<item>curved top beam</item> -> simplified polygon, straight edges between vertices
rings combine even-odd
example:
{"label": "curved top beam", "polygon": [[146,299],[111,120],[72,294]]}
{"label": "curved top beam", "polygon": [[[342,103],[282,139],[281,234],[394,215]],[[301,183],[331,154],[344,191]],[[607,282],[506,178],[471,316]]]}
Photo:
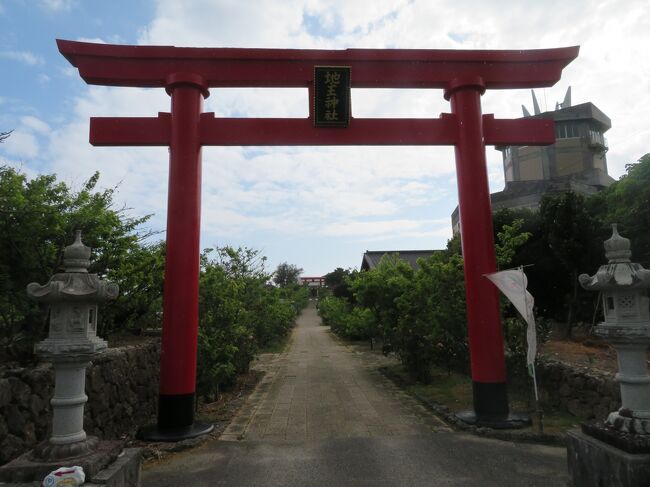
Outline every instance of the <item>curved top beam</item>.
{"label": "curved top beam", "polygon": [[171,74],[178,73],[199,74],[209,87],[307,87],[313,82],[313,66],[318,65],[343,65],[352,67],[352,86],[358,88],[447,88],[452,79],[458,81],[481,79],[487,89],[523,88],[551,86],[560,79],[562,69],[578,56],[579,46],[537,50],[445,50],[389,49],[306,50],[292,49],[199,48],[97,44],[64,40],[56,40],[59,50],[73,66],[77,67],[82,78],[89,84],[140,87],[165,87]]}

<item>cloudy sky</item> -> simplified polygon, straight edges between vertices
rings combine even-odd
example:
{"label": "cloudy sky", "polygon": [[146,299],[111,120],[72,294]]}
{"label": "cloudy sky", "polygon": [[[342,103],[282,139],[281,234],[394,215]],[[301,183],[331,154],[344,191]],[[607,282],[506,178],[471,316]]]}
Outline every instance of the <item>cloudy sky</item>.
{"label": "cloudy sky", "polygon": [[[0,131],[15,131],[0,148],[0,163],[18,167],[28,174],[53,173],[76,188],[97,169],[104,187],[120,184],[118,199],[138,215],[154,212],[150,227],[165,230],[167,178],[167,150],[163,148],[94,148],[88,144],[88,119],[92,116],[154,116],[160,111],[169,111],[169,99],[163,90],[88,87],[56,49],[55,38],[105,43],[210,47],[496,49],[546,48],[581,45],[580,57],[565,69],[562,80],[554,87],[536,90],[542,109],[552,110],[571,84],[574,104],[591,101],[612,119],[613,128],[606,133],[610,149],[607,154],[610,176],[620,177],[626,165],[650,151],[650,11],[645,0],[592,1],[428,0],[128,0],[97,1],[71,0],[0,0]],[[439,147],[255,148],[208,148],[203,152],[202,246],[240,245],[258,249],[268,256],[271,269],[284,260],[302,267],[305,275],[321,275],[337,267],[358,267],[364,250],[442,248],[451,234],[450,215],[458,202],[452,149]],[[213,89],[204,109],[228,117],[305,117],[308,111],[306,90]],[[451,109],[439,90],[354,90],[351,97],[354,117],[434,117]],[[521,116],[521,104],[532,105],[528,90],[490,91],[482,99],[484,112],[504,118]],[[500,152],[487,148],[491,191],[500,191],[504,185]]]}

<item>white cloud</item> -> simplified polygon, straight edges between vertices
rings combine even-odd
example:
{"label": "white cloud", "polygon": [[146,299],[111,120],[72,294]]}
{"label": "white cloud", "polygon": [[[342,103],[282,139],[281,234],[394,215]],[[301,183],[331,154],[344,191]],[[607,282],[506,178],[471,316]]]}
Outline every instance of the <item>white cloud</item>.
{"label": "white cloud", "polygon": [[73,6],[77,3],[77,0],[39,0],[40,5],[47,10],[55,12],[62,11],[67,11],[71,10]]}
{"label": "white cloud", "polygon": [[22,131],[17,129],[12,132],[12,135],[3,142],[2,147],[7,154],[14,156],[22,160],[27,160],[32,159],[39,154],[39,145],[36,137],[28,131]]}
{"label": "white cloud", "polygon": [[309,107],[308,94],[306,89],[286,88],[220,88],[211,90],[211,94],[205,104],[205,111],[214,111],[216,116],[227,117],[275,117],[284,118],[288,117],[299,118],[304,118],[308,117]]}
{"label": "white cloud", "polygon": [[30,129],[35,132],[41,134],[48,134],[51,130],[50,126],[45,122],[33,116],[23,116],[20,120],[21,124],[25,127]]}
{"label": "white cloud", "polygon": [[75,79],[78,75],[78,71],[72,66],[62,66],[64,67],[59,67],[59,69],[62,75],[66,77],[75,77]]}
{"label": "white cloud", "polygon": [[45,122],[31,115],[21,116],[18,126],[4,142],[1,147],[4,153],[17,157],[22,161],[28,162],[40,155],[41,151],[41,145],[40,138],[48,135],[51,131],[50,126]]}
{"label": "white cloud", "polygon": [[[326,225],[323,231],[324,235],[344,237],[349,236],[374,238],[387,236],[392,237],[397,233],[403,234],[415,232],[419,233],[427,230],[431,232],[431,227],[435,224],[440,224],[441,221],[399,219],[398,220],[356,221],[349,221],[337,222]],[[448,223],[445,219],[444,224]]]}
{"label": "white cloud", "polygon": [[162,0],[157,2],[155,18],[142,33],[141,43],[186,46],[253,47],[257,45],[280,47],[284,47],[307,38],[301,30],[302,10],[298,1],[294,0],[279,2],[271,0],[257,1],[254,6],[250,4],[244,4],[237,0],[226,0],[216,3],[211,0],[197,0],[193,2],[193,9],[188,9],[183,3],[172,0]]}
{"label": "white cloud", "polygon": [[20,62],[27,65],[32,66],[40,65],[44,64],[43,58],[28,51],[22,51],[9,50],[5,51],[0,51],[0,58],[3,58]]}
{"label": "white cloud", "polygon": [[79,42],[95,43],[100,44],[106,44],[106,41],[101,38],[97,37],[90,38],[86,37],[80,37],[76,39]]}

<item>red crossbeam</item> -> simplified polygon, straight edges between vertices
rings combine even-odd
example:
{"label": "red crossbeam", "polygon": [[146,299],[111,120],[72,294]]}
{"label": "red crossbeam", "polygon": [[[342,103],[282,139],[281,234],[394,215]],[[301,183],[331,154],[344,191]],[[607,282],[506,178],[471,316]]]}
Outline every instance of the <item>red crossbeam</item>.
{"label": "red crossbeam", "polygon": [[349,65],[352,71],[351,86],[357,88],[447,88],[450,81],[456,78],[481,77],[487,89],[521,88],[551,86],[560,79],[562,69],[577,56],[579,47],[535,50],[454,50],[364,49],[329,50],[209,48],[187,48],[168,46],[126,46],[57,40],[59,50],[73,66],[78,67],[81,76],[88,84],[141,87],[166,87],[170,76],[176,73],[194,73],[203,77],[208,87],[309,87],[313,81],[313,69],[315,65]]}
{"label": "red crossbeam", "polygon": [[[348,128],[342,129],[333,128],[329,129],[315,128],[311,119],[231,118],[215,118],[213,113],[203,113],[201,117],[201,146],[306,146],[310,145],[333,146],[358,145],[455,145],[457,138],[457,125],[455,117],[450,114],[444,114],[438,119],[353,119]],[[96,146],[169,146],[172,116],[168,113],[159,113],[158,117],[131,118],[127,117],[92,117],[90,128],[90,143]],[[483,115],[485,145],[546,145],[554,143],[554,125],[552,120],[542,119],[496,119],[491,115]]]}
{"label": "red crossbeam", "polygon": [[159,112],[158,117],[91,117],[90,126],[90,143],[95,146],[169,146],[171,138],[171,113]]}

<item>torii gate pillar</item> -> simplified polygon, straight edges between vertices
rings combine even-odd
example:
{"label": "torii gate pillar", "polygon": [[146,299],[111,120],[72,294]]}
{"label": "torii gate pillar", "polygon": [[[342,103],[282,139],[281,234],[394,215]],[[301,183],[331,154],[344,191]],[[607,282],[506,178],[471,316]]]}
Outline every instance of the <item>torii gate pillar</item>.
{"label": "torii gate pillar", "polygon": [[[577,56],[579,47],[521,51],[402,50],[396,49],[298,50],[199,48],[179,48],[168,46],[117,46],[57,40],[59,49],[89,84],[165,88],[172,98],[172,112],[146,118],[91,118],[90,142],[94,145],[154,145],[170,147],[168,219],[158,425],[147,430],[147,438],[175,440],[208,432],[211,426],[194,423],[194,407],[198,310],[201,159],[202,145],[455,145],[467,304],[468,334],[474,395],[474,410],[460,418],[480,425],[511,427],[522,425],[522,418],[509,413],[504,351],[497,291],[483,275],[496,271],[490,199],[485,156],[485,145],[546,145],[554,143],[554,122],[546,119],[498,119],[481,113],[480,97],[486,89],[525,88],[551,86],[560,79],[562,69]],[[314,102],[315,68],[349,69],[352,88],[444,88],[446,98],[451,101],[452,113],[429,119],[369,119],[349,117],[344,128],[316,128],[313,105],[307,119],[228,119],[201,112],[202,101],[210,87],[307,87]]]}
{"label": "torii gate pillar", "polygon": [[163,319],[160,368],[160,389],[157,426],[141,430],[141,435],[151,440],[162,440],[171,441],[199,435],[211,431],[214,426],[194,421],[199,291],[201,188],[201,156],[200,123],[203,101],[209,94],[206,84],[200,76],[185,74],[177,75],[168,78],[166,90],[171,97],[171,131],[170,135],[166,254],[163,305]]}
{"label": "torii gate pillar", "polygon": [[493,325],[500,322],[500,310],[498,290],[484,275],[496,271],[491,204],[484,143],[483,122],[480,98],[485,91],[485,84],[481,78],[461,80],[454,80],[445,92],[445,98],[451,101],[452,113],[457,116],[459,131],[455,151],[457,183],[458,187],[461,241],[464,266],[467,318],[474,401],[474,410],[458,414],[462,420],[476,424],[477,419],[485,425],[500,426],[518,426],[529,422],[529,418],[509,412],[506,384],[506,371],[501,327]]}

